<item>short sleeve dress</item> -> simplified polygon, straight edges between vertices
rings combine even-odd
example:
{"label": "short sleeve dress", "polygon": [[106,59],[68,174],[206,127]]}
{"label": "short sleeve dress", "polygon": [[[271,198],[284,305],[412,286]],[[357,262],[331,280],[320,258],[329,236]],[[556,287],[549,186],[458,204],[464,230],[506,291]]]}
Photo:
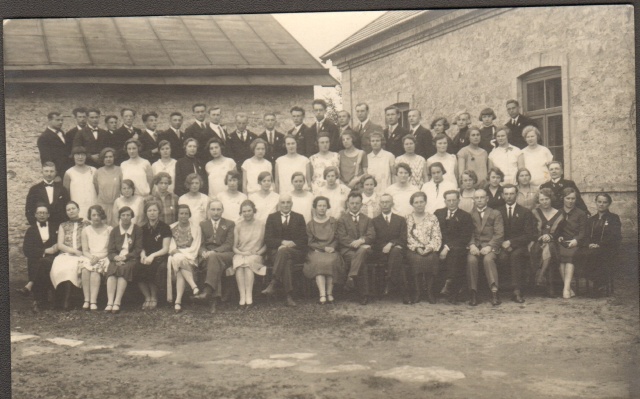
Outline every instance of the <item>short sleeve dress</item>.
{"label": "short sleeve dress", "polygon": [[547,164],[553,160],[553,156],[548,148],[540,145],[537,145],[535,149],[531,149],[531,147],[525,147],[522,151],[525,167],[531,172],[531,184],[538,186],[550,180],[550,176],[548,171]]}
{"label": "short sleeve dress", "polygon": [[312,211],[313,201],[314,197],[312,193],[304,190],[302,196],[295,192],[291,192],[292,202],[293,200],[292,211],[303,215],[306,224],[311,219],[312,215]]}
{"label": "short sleeve dress", "polygon": [[[477,188],[483,188],[487,185],[488,171],[488,154],[483,148],[473,149],[469,146],[460,149],[457,155],[458,159],[464,160],[465,170],[473,170],[476,174],[478,178],[478,183],[474,186]],[[458,172],[462,174],[462,171]]]}
{"label": "short sleeve dress", "polygon": [[222,216],[223,218],[236,222],[240,217],[240,207],[243,201],[247,200],[247,196],[243,193],[238,191],[235,195],[231,195],[229,191],[225,190],[217,195],[217,199],[221,201],[224,208]]}
{"label": "short sleeve dress", "polygon": [[109,264],[108,253],[109,237],[112,227],[107,225],[105,229],[100,233],[95,230],[92,225],[88,225],[84,230],[87,236],[89,249],[87,249],[91,255],[101,259],[95,264],[91,266],[91,259],[85,258],[81,261],[81,266],[86,269],[93,272],[97,272],[101,274],[105,273]]}
{"label": "short sleeve dress", "polygon": [[367,196],[363,191],[362,195],[363,199],[362,203],[362,207],[360,212],[366,215],[372,219],[379,215],[381,211],[379,204],[379,196],[375,192],[371,196]]}
{"label": "short sleeve dress", "polygon": [[290,193],[294,188],[291,182],[292,175],[296,172],[301,172],[305,177],[305,184],[304,189],[309,189],[309,183],[306,179],[307,173],[307,166],[310,162],[308,158],[299,154],[295,154],[294,156],[285,155],[280,157],[275,161],[278,169],[279,193]]}
{"label": "short sleeve dress", "polygon": [[265,197],[262,196],[260,192],[250,194],[248,198],[256,205],[256,213],[255,218],[266,222],[268,215],[277,211],[279,200],[279,195],[272,191]]}
{"label": "short sleeve dress", "polygon": [[338,153],[332,152],[328,152],[326,157],[319,153],[312,155],[309,159],[312,166],[313,171],[312,180],[312,192],[317,196],[319,191],[326,186],[326,182],[324,178],[324,171],[326,168],[331,166],[336,167],[340,167],[340,158]]}
{"label": "short sleeve dress", "polygon": [[350,156],[346,154],[345,150],[341,150],[339,153],[339,162],[340,178],[343,183],[348,185],[352,179],[363,174],[368,162],[367,154],[362,150],[357,150],[354,154]]}
{"label": "short sleeve dress", "polygon": [[109,170],[104,167],[98,169],[94,175],[94,186],[97,187],[97,196],[96,203],[103,208],[107,217],[105,222],[109,225],[115,225],[117,217],[113,217],[113,208],[115,200],[120,196],[120,192],[122,179],[122,172],[120,168],[116,166]]}
{"label": "short sleeve dress", "polygon": [[419,189],[411,184],[408,184],[407,187],[401,187],[397,182],[387,188],[386,193],[390,194],[393,198],[394,202],[393,208],[393,212],[403,217],[406,217],[413,212],[413,208],[410,203],[410,198],[414,193],[419,191]]}
{"label": "short sleeve dress", "polygon": [[168,187],[168,192],[173,193],[176,179],[175,176],[176,166],[177,160],[171,158],[169,162],[165,163],[160,159],[152,164],[152,172],[155,177],[158,173],[163,172],[168,173],[171,177],[171,183]]}
{"label": "short sleeve dress", "polygon": [[244,161],[242,165],[242,170],[246,173],[247,181],[247,187],[243,187],[243,192],[248,195],[252,194],[261,190],[261,186],[258,182],[258,177],[262,172],[266,172],[273,173],[273,165],[267,160],[263,158],[259,161],[253,157]]}
{"label": "short sleeve dress", "polygon": [[119,222],[118,217],[118,213],[121,208],[125,206],[130,207],[133,211],[135,215],[131,222],[137,225],[142,225],[146,218],[144,214],[144,198],[138,195],[133,195],[128,201],[124,197],[120,197],[116,199],[113,205],[113,221],[111,225],[115,227]]}
{"label": "short sleeve dress", "polygon": [[75,166],[67,170],[66,175],[69,176],[70,185],[69,190],[71,200],[75,201],[79,207],[79,215],[86,218],[89,207],[96,204],[97,195],[95,190],[94,181],[94,176],[97,170],[93,167],[89,167],[81,173]]}
{"label": "short sleeve dress", "polygon": [[419,189],[422,185],[427,179],[424,175],[424,171],[426,160],[422,156],[415,154],[411,157],[406,154],[404,154],[396,158],[395,163],[396,167],[400,163],[405,163],[409,165],[411,169],[410,183]]}
{"label": "short sleeve dress", "polygon": [[[264,241],[265,223],[255,219],[249,222],[243,219],[237,222],[235,228],[235,233],[237,237],[237,249],[243,252],[258,252],[264,245]],[[263,276],[266,274],[266,268],[263,264],[263,259],[261,255],[244,255],[234,254],[233,259],[233,270],[242,267],[249,267],[255,274]]]}
{"label": "short sleeve dress", "polygon": [[[190,220],[195,223],[199,223],[207,218],[207,209],[209,198],[207,195],[200,193],[194,197],[188,193],[179,197],[178,205],[185,204],[189,206],[191,212],[191,216]],[[225,209],[226,212],[226,206]]]}
{"label": "short sleeve dress", "polygon": [[[82,288],[80,276],[80,264],[83,259],[83,257],[61,252],[60,254],[55,257],[50,273],[50,278],[54,288],[64,281],[69,281],[77,287]],[[59,226],[63,229],[64,239],[64,244],[77,250],[82,250],[81,235],[83,229],[90,225],[90,222],[80,219],[76,221],[66,221]]]}
{"label": "short sleeve dress", "polygon": [[208,177],[208,181],[209,197],[213,198],[219,193],[227,190],[224,180],[228,171],[236,169],[236,163],[230,158],[225,157],[222,162],[209,161],[205,166]]}
{"label": "short sleeve dress", "polygon": [[328,198],[330,203],[330,208],[327,212],[327,215],[334,218],[338,220],[346,208],[346,202],[350,189],[345,185],[338,181],[335,188],[330,188],[327,186],[320,190],[316,196],[324,196]]}
{"label": "short sleeve dress", "polygon": [[307,235],[309,239],[309,251],[303,267],[303,272],[306,278],[314,278],[319,275],[332,276],[335,281],[340,281],[340,275],[344,273],[343,268],[343,261],[338,251],[331,253],[325,252],[325,247],[331,247],[336,249],[338,243],[336,231],[337,229],[337,220],[330,216],[325,222],[319,222],[313,219],[307,224]]}
{"label": "short sleeve dress", "polygon": [[444,156],[437,154],[427,159],[426,164],[428,169],[430,165],[436,162],[440,162],[443,166],[447,172],[443,176],[444,180],[449,182],[455,185],[455,187],[458,187],[458,178],[455,172],[457,164],[457,157],[453,154],[445,153]]}
{"label": "short sleeve dress", "polygon": [[144,197],[150,194],[150,187],[147,178],[147,171],[152,175],[152,169],[148,160],[141,158],[136,158],[135,161],[130,159],[122,163],[121,165],[123,180],[128,179],[132,180],[135,185],[135,194]]}

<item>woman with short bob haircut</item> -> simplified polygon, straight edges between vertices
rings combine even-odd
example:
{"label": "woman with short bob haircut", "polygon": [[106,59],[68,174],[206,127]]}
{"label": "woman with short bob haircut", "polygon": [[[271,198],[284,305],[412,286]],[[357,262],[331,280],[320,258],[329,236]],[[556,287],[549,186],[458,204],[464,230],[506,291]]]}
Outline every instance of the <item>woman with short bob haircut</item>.
{"label": "woman with short bob haircut", "polygon": [[201,229],[198,223],[190,219],[192,214],[189,206],[185,204],[181,204],[178,208],[178,221],[171,225],[172,237],[169,249],[169,255],[167,263],[167,299],[169,303],[173,302],[173,289],[172,284],[174,279],[176,282],[176,293],[174,309],[176,313],[182,312],[182,300],[185,290],[185,283],[189,284],[192,290],[194,296],[199,294],[199,290],[194,280],[193,273],[193,268],[197,266],[198,254],[201,242]]}
{"label": "woman with short bob haircut", "polygon": [[80,264],[82,267],[81,272],[81,276],[84,299],[83,309],[97,310],[97,298],[100,287],[101,278],[106,272],[109,265],[108,250],[110,233],[113,228],[106,223],[106,211],[99,205],[92,205],[88,211],[88,219],[92,224],[83,229],[81,234],[82,244],[82,250],[84,257]]}
{"label": "woman with short bob haircut", "polygon": [[426,166],[426,161],[424,157],[415,153],[416,143],[416,138],[411,134],[407,134],[402,139],[402,141],[405,153],[397,157],[395,161],[396,166],[401,163],[405,163],[411,167],[411,174],[410,183],[419,189],[427,179],[428,172]]}
{"label": "woman with short bob haircut", "polygon": [[239,219],[241,204],[247,199],[247,195],[239,191],[240,179],[240,173],[235,170],[231,170],[227,172],[225,179],[226,190],[219,193],[216,198],[221,202],[222,202],[224,211],[222,217],[235,222]]}
{"label": "woman with short bob haircut", "polygon": [[394,203],[393,208],[393,212],[403,217],[406,217],[413,212],[413,207],[411,206],[410,199],[413,194],[419,191],[419,189],[409,182],[412,173],[411,168],[407,163],[400,163],[396,165],[396,182],[387,188],[385,192],[393,197]]}
{"label": "woman with short bob haircut", "polygon": [[576,207],[577,193],[575,189],[569,187],[564,189],[562,194],[563,204],[563,211],[565,222],[560,230],[560,234],[558,238],[560,258],[560,273],[564,282],[563,298],[568,299],[576,295],[571,288],[574,270],[574,256],[579,247],[583,247],[586,241],[586,230],[588,218],[586,212]]}
{"label": "woman with short bob haircut", "polygon": [[260,174],[264,172],[272,173],[273,165],[265,157],[267,150],[267,142],[261,138],[257,138],[252,141],[250,145],[250,149],[254,156],[244,161],[242,165],[242,191],[248,196],[261,190],[260,184],[256,183]]}
{"label": "woman with short bob haircut", "polygon": [[523,129],[522,135],[528,145],[522,151],[522,156],[524,167],[530,171],[531,177],[531,183],[538,186],[550,180],[550,176],[547,166],[553,159],[553,155],[549,149],[539,144],[541,140],[541,132],[534,126],[528,126]]}
{"label": "woman with short bob haircut", "polygon": [[190,214],[191,219],[194,223],[198,224],[202,221],[207,219],[207,209],[209,197],[201,192],[201,188],[203,183],[203,178],[198,174],[192,173],[186,176],[184,183],[184,187],[188,190],[186,193],[179,197],[178,204],[181,205],[188,205],[190,210],[191,216]]}
{"label": "woman with short bob haircut", "polygon": [[548,296],[555,297],[553,282],[553,271],[549,269],[550,264],[557,262],[559,257],[557,240],[563,227],[565,220],[563,212],[552,207],[552,202],[556,199],[551,189],[541,189],[538,198],[539,207],[534,208],[532,212],[536,220],[537,232],[538,237],[531,247],[531,261],[533,269],[536,273],[535,278],[535,284],[538,286],[544,286],[546,278],[548,287]]}

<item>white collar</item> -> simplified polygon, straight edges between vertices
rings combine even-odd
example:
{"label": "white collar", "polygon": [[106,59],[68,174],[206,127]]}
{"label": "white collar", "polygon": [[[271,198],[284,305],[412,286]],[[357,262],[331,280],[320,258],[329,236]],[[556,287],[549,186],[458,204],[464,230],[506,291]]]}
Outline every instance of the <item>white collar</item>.
{"label": "white collar", "polygon": [[87,128],[88,128],[93,131],[96,130],[100,129],[99,128],[99,126],[94,126],[96,127],[89,125],[91,124],[87,124]]}
{"label": "white collar", "polygon": [[61,131],[57,130],[59,131],[53,129],[49,126],[47,126],[47,130],[48,129],[54,133],[55,134],[56,134]]}
{"label": "white collar", "polygon": [[485,206],[481,211],[480,209],[476,208],[479,213],[482,213],[486,211],[488,207],[489,206]]}
{"label": "white collar", "polygon": [[155,133],[155,132],[150,130],[146,128],[145,127],[145,131],[151,135],[154,135]]}
{"label": "white collar", "polygon": [[416,130],[422,125],[420,124],[419,124],[415,126],[411,126],[410,124],[410,130],[412,133],[416,131],[414,130]]}
{"label": "white collar", "polygon": [[396,129],[399,124],[397,123],[393,125],[388,125],[389,130],[392,131]]}
{"label": "white collar", "polygon": [[393,212],[392,211],[390,212],[387,214],[386,214],[383,212],[381,213],[385,218],[388,217],[390,218],[392,216]]}
{"label": "white collar", "polygon": [[507,209],[508,210],[511,206],[511,208],[515,208],[516,204],[517,203],[515,203],[511,205],[510,205],[506,203],[505,204],[505,205]]}
{"label": "white collar", "polygon": [[179,134],[180,132],[180,130],[178,129],[176,129],[171,126],[170,128],[175,132],[173,133]]}
{"label": "white collar", "polygon": [[213,123],[214,122],[209,122],[209,124],[212,128],[215,127],[220,128],[221,126],[221,125]]}
{"label": "white collar", "polygon": [[447,209],[448,214],[455,214],[458,210],[460,208],[457,208],[454,210],[453,211],[448,208]]}
{"label": "white collar", "polygon": [[121,224],[119,224],[120,234],[121,235],[125,234],[125,233],[131,236],[132,234],[134,223],[132,222],[128,229],[125,231],[124,232],[123,228]]}
{"label": "white collar", "polygon": [[364,127],[368,122],[369,124],[369,119],[368,117],[365,121],[361,121],[360,124],[360,125]]}
{"label": "white collar", "polygon": [[517,123],[520,115],[519,113],[515,118],[510,118],[514,121],[516,122],[514,123]]}
{"label": "white collar", "polygon": [[316,118],[316,124],[322,124],[320,125],[324,124],[324,123],[326,119],[326,117],[324,118],[320,121],[319,122]]}
{"label": "white collar", "polygon": [[134,130],[134,129],[133,125],[129,126],[128,126],[125,124],[121,125],[127,129],[128,130],[132,130],[130,131]]}
{"label": "white collar", "polygon": [[357,217],[361,216],[360,215],[360,212],[356,213],[358,214],[353,214],[353,213],[349,211],[348,214],[349,212],[349,214],[352,218]]}
{"label": "white collar", "polygon": [[561,176],[560,178],[554,179],[553,178],[551,179],[552,183],[558,183],[562,178]]}

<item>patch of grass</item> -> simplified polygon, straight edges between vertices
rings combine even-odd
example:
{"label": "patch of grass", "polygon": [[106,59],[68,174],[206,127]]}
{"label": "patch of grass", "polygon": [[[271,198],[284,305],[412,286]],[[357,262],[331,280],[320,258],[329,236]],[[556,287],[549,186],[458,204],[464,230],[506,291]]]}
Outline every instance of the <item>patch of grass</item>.
{"label": "patch of grass", "polygon": [[361,382],[369,388],[373,390],[382,390],[387,389],[398,383],[398,380],[391,378],[374,376],[370,376],[362,379],[361,378]]}
{"label": "patch of grass", "polygon": [[422,385],[421,388],[424,391],[430,391],[443,389],[451,387],[453,384],[449,382],[443,382],[435,381],[433,382],[427,383]]}
{"label": "patch of grass", "polygon": [[372,340],[377,341],[399,341],[399,333],[395,329],[391,328],[377,328],[379,329],[374,329],[370,331],[370,335]]}

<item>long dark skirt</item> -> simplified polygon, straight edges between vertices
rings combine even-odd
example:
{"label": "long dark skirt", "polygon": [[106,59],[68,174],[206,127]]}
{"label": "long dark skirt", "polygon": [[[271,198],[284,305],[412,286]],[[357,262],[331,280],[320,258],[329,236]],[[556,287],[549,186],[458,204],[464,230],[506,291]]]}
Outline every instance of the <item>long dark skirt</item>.
{"label": "long dark skirt", "polygon": [[426,274],[430,274],[436,276],[438,272],[439,260],[438,253],[432,252],[424,256],[410,250],[406,252],[407,264],[407,274],[414,276],[422,273]]}

